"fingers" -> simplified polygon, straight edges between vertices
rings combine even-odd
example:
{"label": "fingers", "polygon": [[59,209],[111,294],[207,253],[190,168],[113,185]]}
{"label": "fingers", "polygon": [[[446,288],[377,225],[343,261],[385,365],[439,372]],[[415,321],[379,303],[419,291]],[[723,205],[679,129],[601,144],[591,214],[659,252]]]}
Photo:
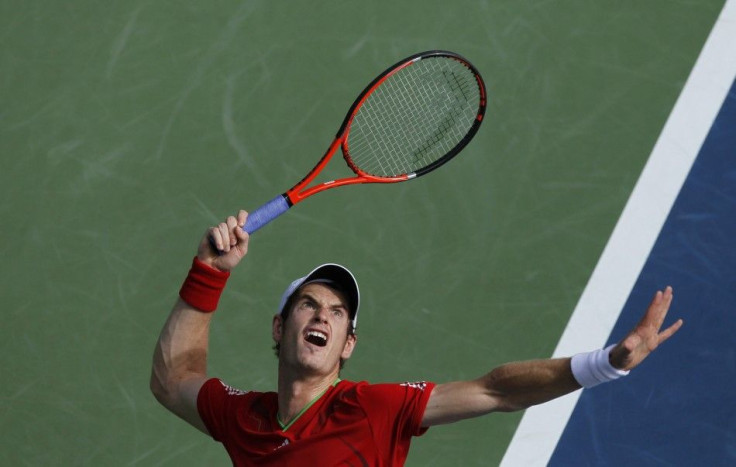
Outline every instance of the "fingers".
{"label": "fingers", "polygon": [[248,214],[245,210],[240,210],[237,217],[237,228],[235,229],[235,233],[237,236],[239,242],[245,242],[249,237],[248,233],[244,230]]}
{"label": "fingers", "polygon": [[209,238],[210,242],[214,249],[218,252],[224,251],[224,242],[221,231],[218,226],[208,228],[207,234]]}
{"label": "fingers", "polygon": [[230,228],[227,222],[223,222],[209,229],[209,234],[211,238],[212,243],[218,252],[223,252],[225,253],[229,251],[231,246],[231,241]]}
{"label": "fingers", "polygon": [[227,230],[229,242],[229,247],[232,248],[237,244],[238,240],[237,236],[236,231],[239,230],[238,225],[238,220],[233,216],[229,216],[225,222]]}
{"label": "fingers", "polygon": [[640,325],[648,327],[653,327],[658,330],[660,329],[665,319],[672,301],[673,299],[673,290],[671,286],[667,286],[664,291],[657,291],[654,296],[645,314],[642,318]]}
{"label": "fingers", "polygon": [[678,331],[681,327],[683,323],[683,319],[679,319],[664,331],[659,334],[659,344],[663,343]]}
{"label": "fingers", "polygon": [[243,229],[244,221],[241,225],[240,223],[235,227],[234,231],[237,238],[237,243],[235,246],[236,251],[239,258],[243,258],[247,254],[249,241],[249,234]]}
{"label": "fingers", "polygon": [[644,319],[653,329],[653,333],[656,334],[656,345],[660,344],[668,339],[678,331],[683,324],[683,320],[679,319],[673,324],[663,331],[660,331],[668,312],[673,299],[673,290],[671,286],[667,286],[664,291],[658,291],[655,295],[654,299]]}
{"label": "fingers", "polygon": [[247,212],[241,209],[237,216],[230,216],[223,222],[209,229],[208,234],[211,245],[216,249],[218,253],[228,253],[231,249],[239,244],[247,241],[249,235],[243,230],[247,217]]}
{"label": "fingers", "polygon": [[673,299],[673,290],[671,286],[667,286],[662,294],[662,305],[664,308],[664,312],[666,313]]}

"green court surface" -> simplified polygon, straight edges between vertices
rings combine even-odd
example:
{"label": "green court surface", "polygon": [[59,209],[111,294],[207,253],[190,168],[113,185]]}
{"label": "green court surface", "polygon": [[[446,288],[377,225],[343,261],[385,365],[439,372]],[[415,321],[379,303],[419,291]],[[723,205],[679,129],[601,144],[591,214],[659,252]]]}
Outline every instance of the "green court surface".
{"label": "green court surface", "polygon": [[[356,95],[380,70],[406,56],[425,49],[451,49],[469,58],[481,71],[491,94],[485,122],[469,148],[441,170],[403,185],[350,187],[314,196],[253,236],[248,257],[231,278],[212,328],[209,372],[242,389],[274,390],[277,364],[271,351],[270,322],[284,287],[317,264],[334,260],[350,267],[359,280],[363,298],[357,350],[342,374],[345,379],[374,381],[451,380],[477,377],[504,361],[550,356],[720,9],[723,0],[622,2],[451,1],[199,2],[114,1],[24,2],[0,0],[0,209],[3,264],[0,275],[3,308],[0,407],[0,465],[228,465],[225,449],[159,407],[147,388],[153,347],[204,230],[239,208],[253,209],[293,185],[321,157]],[[407,465],[494,465],[500,461],[522,413],[494,415],[432,430],[414,442]]]}

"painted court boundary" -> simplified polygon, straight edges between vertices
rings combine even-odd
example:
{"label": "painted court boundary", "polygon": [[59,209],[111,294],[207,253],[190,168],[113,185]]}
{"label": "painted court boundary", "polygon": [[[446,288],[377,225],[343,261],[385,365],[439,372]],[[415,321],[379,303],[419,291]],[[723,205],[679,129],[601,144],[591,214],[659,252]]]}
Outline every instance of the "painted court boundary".
{"label": "painted court boundary", "polygon": [[[655,242],[685,180],[736,76],[736,0],[727,0],[666,123],[643,171],[601,256],[554,352],[552,357],[562,357],[602,347],[607,340]],[[581,393],[579,391],[554,401],[528,409],[524,415],[502,461],[501,466],[542,466],[548,463]]]}

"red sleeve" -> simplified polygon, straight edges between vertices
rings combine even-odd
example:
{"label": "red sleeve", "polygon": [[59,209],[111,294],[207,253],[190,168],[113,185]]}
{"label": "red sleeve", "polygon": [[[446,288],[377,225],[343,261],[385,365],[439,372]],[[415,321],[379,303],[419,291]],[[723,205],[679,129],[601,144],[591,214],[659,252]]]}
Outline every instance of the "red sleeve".
{"label": "red sleeve", "polygon": [[423,428],[421,424],[427,403],[435,384],[428,382],[419,382],[415,383],[363,385],[359,391],[360,399],[372,426],[381,431],[387,428],[392,432],[385,435],[407,439],[413,436],[420,436],[426,432],[428,428]]}
{"label": "red sleeve", "polygon": [[207,380],[198,393],[197,406],[200,417],[211,435],[216,440],[222,442],[225,434],[228,433],[228,426],[234,422],[233,417],[236,411],[233,408],[236,403],[246,392],[233,388],[216,378],[212,378]]}

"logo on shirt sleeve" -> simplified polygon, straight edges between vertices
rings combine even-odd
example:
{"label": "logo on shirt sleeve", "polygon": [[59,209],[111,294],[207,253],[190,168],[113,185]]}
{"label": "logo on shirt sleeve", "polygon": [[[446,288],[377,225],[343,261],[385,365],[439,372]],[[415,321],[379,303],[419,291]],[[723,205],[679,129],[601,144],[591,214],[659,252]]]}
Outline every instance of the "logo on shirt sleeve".
{"label": "logo on shirt sleeve", "polygon": [[220,382],[229,396],[240,396],[244,395],[248,393],[248,391],[244,391],[233,387],[221,381]]}
{"label": "logo on shirt sleeve", "polygon": [[427,384],[424,380],[420,382],[409,382],[401,383],[400,385],[402,386],[411,388],[423,391],[427,388]]}

